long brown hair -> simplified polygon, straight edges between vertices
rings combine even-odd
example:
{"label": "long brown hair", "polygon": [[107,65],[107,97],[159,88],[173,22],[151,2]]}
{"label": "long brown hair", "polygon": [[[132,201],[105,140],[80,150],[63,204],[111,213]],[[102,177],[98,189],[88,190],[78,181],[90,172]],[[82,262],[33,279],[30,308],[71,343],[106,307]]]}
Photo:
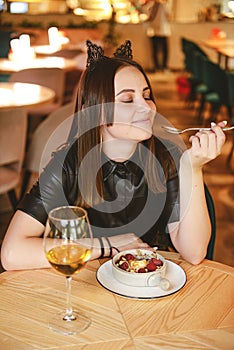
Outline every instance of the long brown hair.
{"label": "long brown hair", "polygon": [[[154,101],[152,89],[149,80],[141,66],[134,61],[115,57],[111,58],[104,57],[104,58],[96,62],[95,66],[90,67],[85,70],[82,75],[79,82],[77,98],[77,124],[78,168],[80,170],[83,161],[88,152],[92,151],[90,155],[86,158],[85,171],[79,171],[79,178],[77,205],[85,207],[92,206],[100,202],[103,198],[103,181],[101,157],[102,129],[103,122],[108,125],[112,125],[114,118],[114,103],[115,99],[114,80],[116,72],[123,67],[130,65],[136,67],[144,76],[150,90],[151,99]],[[145,168],[144,172],[149,186],[154,193],[159,190],[158,186],[159,182],[155,158],[155,140],[153,135],[151,138],[140,143],[149,149],[145,163]],[[98,169],[96,175],[93,174],[93,170]]]}

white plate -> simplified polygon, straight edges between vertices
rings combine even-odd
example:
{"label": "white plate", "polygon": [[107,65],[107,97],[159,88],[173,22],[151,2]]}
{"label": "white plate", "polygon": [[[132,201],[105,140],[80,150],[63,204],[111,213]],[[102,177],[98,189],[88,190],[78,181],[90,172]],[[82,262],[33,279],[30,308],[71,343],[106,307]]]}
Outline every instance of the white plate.
{"label": "white plate", "polygon": [[152,299],[161,297],[169,295],[174,293],[178,291],[185,285],[186,281],[186,275],[184,270],[178,265],[172,262],[167,260],[167,269],[165,277],[170,281],[171,285],[169,289],[165,291],[158,287],[141,287],[129,286],[122,283],[115,279],[112,273],[112,261],[110,260],[100,266],[96,274],[97,281],[105,288],[110,291],[121,296],[129,298],[144,299]]}

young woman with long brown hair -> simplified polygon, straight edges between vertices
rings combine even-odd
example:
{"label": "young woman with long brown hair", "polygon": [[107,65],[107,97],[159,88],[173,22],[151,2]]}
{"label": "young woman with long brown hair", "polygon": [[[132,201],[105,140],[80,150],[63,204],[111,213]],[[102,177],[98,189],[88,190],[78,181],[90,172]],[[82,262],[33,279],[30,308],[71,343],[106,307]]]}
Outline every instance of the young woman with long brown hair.
{"label": "young woman with long brown hair", "polygon": [[88,41],[88,63],[79,83],[77,106],[69,139],[66,145],[54,153],[52,158],[40,176],[38,181],[20,203],[7,231],[2,247],[1,258],[4,269],[23,269],[49,267],[43,251],[42,237],[49,210],[64,205],[76,205],[84,207],[87,211],[94,235],[94,248],[92,254],[93,259],[103,256],[112,256],[118,251],[133,248],[149,248],[156,245],[161,249],[175,249],[187,260],[193,264],[199,264],[205,257],[211,233],[211,226],[205,196],[202,169],[203,165],[220,155],[225,138],[222,128],[225,122],[213,126],[211,131],[200,131],[190,138],[191,145],[189,149],[181,147],[179,143],[160,136],[160,125],[167,121],[157,114],[151,85],[141,66],[132,60],[131,43],[128,41],[118,49],[113,58],[105,57],[102,48]]}

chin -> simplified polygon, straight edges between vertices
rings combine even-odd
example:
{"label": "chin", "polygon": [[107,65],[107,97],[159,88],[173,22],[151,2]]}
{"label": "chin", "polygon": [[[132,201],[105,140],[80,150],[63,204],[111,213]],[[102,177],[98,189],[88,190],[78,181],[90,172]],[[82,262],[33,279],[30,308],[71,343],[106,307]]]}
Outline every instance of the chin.
{"label": "chin", "polygon": [[152,136],[152,130],[150,131],[141,131],[141,132],[140,134],[138,130],[138,136],[137,134],[136,138],[139,142],[144,141],[151,138]]}

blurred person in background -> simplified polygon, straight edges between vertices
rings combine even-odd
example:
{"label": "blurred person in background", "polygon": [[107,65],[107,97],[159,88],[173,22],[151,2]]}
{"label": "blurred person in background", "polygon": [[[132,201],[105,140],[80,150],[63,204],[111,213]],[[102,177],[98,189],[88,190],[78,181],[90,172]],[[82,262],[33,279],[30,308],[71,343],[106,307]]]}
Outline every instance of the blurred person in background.
{"label": "blurred person in background", "polygon": [[152,48],[152,56],[154,67],[153,71],[164,71],[168,70],[168,59],[169,53],[168,42],[168,38],[171,34],[171,28],[170,24],[171,14],[171,5],[170,1],[164,0],[154,0],[156,1],[151,1],[147,3],[148,8],[149,18],[149,26],[147,29],[147,35],[150,39]]}

